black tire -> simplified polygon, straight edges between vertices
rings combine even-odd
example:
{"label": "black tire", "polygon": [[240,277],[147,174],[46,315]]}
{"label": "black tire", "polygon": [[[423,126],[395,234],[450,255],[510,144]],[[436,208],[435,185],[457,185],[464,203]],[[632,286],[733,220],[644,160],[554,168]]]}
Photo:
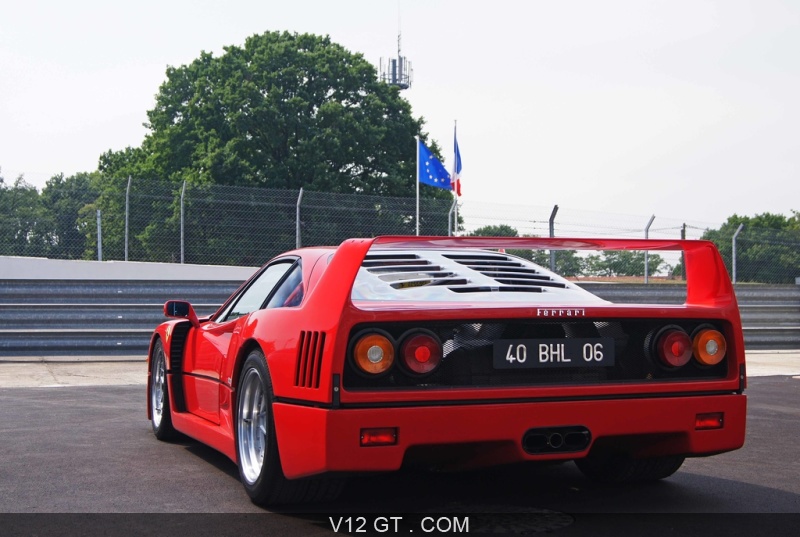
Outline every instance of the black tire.
{"label": "black tire", "polygon": [[151,369],[149,387],[149,393],[151,412],[151,423],[154,434],[157,439],[164,441],[175,439],[178,435],[172,424],[169,400],[168,384],[166,374],[166,359],[162,343],[159,339],[154,345],[150,359]]}
{"label": "black tire", "polygon": [[343,480],[330,478],[312,478],[289,480],[283,475],[278,450],[272,408],[274,397],[271,380],[263,353],[259,350],[252,350],[244,362],[238,382],[235,427],[237,462],[240,478],[247,493],[254,503],[261,506],[310,502],[330,501],[337,498],[343,487]]}
{"label": "black tire", "polygon": [[585,476],[591,479],[602,483],[613,484],[654,481],[669,477],[679,469],[685,460],[685,456],[666,456],[636,459],[622,454],[591,455],[587,458],[575,460],[576,465]]}

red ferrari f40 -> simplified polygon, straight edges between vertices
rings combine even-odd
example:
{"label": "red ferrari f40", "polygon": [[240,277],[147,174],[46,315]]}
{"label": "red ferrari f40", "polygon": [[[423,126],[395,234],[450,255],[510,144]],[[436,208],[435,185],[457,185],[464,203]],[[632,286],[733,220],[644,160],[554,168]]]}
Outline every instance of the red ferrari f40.
{"label": "red ferrari f40", "polygon": [[[746,411],[744,343],[736,297],[720,255],[711,242],[671,240],[412,237],[349,239],[337,247],[300,249],[277,256],[254,274],[211,316],[200,319],[187,301],[168,301],[163,308],[168,319],[153,334],[148,358],[147,413],[156,437],[165,440],[180,432],[222,452],[237,464],[244,487],[254,503],[265,505],[334,499],[347,475],[392,471],[411,464],[455,470],[527,461],[574,461],[586,477],[607,482],[662,479],[676,472],[686,457],[707,456],[737,449],[744,444]],[[683,304],[619,304],[606,301],[531,261],[504,252],[508,249],[538,249],[682,251],[686,275],[686,298]]]}

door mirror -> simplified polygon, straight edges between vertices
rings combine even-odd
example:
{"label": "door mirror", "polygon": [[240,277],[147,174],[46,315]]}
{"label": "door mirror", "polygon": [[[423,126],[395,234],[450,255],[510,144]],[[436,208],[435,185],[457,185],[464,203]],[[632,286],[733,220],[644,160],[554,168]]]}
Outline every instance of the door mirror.
{"label": "door mirror", "polygon": [[194,326],[199,326],[199,322],[195,312],[191,304],[185,301],[167,301],[164,305],[164,315],[168,317],[177,318],[181,318],[190,320]]}

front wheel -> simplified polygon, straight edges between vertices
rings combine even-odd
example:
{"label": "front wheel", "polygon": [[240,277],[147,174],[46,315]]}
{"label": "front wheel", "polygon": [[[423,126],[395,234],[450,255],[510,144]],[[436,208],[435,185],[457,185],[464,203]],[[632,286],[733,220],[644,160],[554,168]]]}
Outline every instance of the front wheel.
{"label": "front wheel", "polygon": [[254,503],[260,505],[270,505],[332,500],[340,493],[343,481],[336,479],[308,479],[290,480],[286,479],[281,468],[272,409],[274,398],[271,381],[263,352],[254,349],[248,356],[243,365],[237,391],[237,410],[235,423],[237,458],[240,477],[246,491]]}

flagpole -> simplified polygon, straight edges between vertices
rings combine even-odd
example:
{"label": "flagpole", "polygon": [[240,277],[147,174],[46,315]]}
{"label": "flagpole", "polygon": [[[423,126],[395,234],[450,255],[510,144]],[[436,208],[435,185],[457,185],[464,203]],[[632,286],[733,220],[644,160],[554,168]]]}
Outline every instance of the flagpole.
{"label": "flagpole", "polygon": [[[455,152],[455,147],[457,127],[457,120],[454,120],[454,153],[453,174],[453,178],[456,178],[457,170],[457,156]],[[456,201],[454,215],[455,220],[454,225],[454,236],[457,236],[458,232],[458,195],[456,191],[454,194]]]}
{"label": "flagpole", "polygon": [[420,232],[419,217],[419,164],[420,166],[419,157],[419,136],[415,136],[416,146],[416,168],[415,172],[416,186],[416,234],[418,237]]}

